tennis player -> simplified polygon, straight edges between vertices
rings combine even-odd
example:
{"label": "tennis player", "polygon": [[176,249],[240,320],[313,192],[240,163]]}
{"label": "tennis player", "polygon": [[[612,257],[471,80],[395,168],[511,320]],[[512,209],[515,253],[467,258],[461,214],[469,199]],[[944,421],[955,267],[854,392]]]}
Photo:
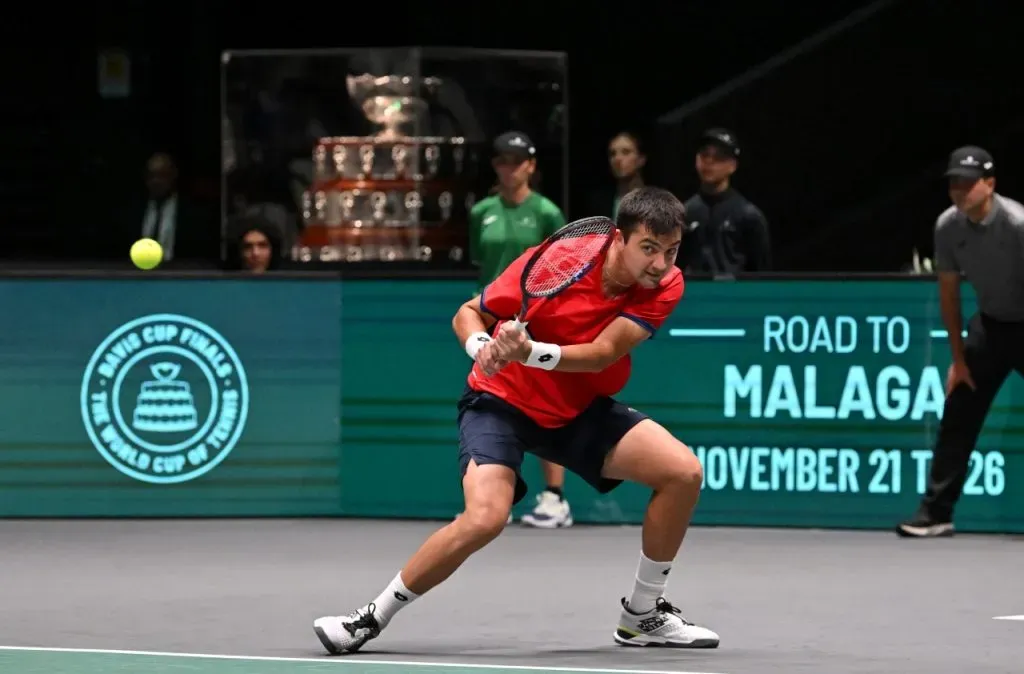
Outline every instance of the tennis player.
{"label": "tennis player", "polygon": [[682,297],[684,281],[674,262],[683,232],[684,208],[676,197],[660,188],[642,187],[622,197],[611,244],[585,276],[530,314],[525,334],[512,323],[522,305],[521,275],[535,249],[527,249],[475,298],[460,307],[453,320],[454,333],[475,363],[458,406],[461,472],[466,509],[458,518],[431,535],[375,600],[348,615],[318,618],[313,629],[329,653],[355,652],[381,632],[401,610],[450,577],[467,559],[502,533],[510,510],[528,491],[520,472],[525,451],[562,465],[604,494],[628,480],[653,489],[643,524],[640,555],[631,594],[621,599],[621,613],[613,638],[622,645],[691,648],[717,648],[720,638],[713,631],[690,623],[664,596],[669,575],[699,496],[703,468],[689,448],[647,416],[610,398],[625,386],[631,371],[630,350],[653,335]]}

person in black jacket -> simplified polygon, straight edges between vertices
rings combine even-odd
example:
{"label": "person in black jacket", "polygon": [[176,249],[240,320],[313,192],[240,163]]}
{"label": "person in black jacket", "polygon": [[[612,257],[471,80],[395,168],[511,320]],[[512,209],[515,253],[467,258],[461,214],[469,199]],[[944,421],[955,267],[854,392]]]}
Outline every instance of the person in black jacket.
{"label": "person in black jacket", "polygon": [[696,169],[701,183],[699,191],[685,202],[688,227],[676,264],[685,272],[729,275],[744,272],[761,272],[771,270],[771,258],[769,228],[764,214],[731,185],[731,179],[737,168],[741,150],[736,135],[729,130],[717,128],[706,131],[702,136],[696,159]]}

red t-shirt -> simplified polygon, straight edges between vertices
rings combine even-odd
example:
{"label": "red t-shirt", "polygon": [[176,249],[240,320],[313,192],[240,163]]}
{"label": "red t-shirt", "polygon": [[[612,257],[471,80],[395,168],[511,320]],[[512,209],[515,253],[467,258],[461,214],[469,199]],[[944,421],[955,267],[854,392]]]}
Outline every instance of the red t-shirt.
{"label": "red t-shirt", "polygon": [[[621,316],[631,319],[654,334],[673,310],[683,295],[684,283],[681,271],[674,267],[662,280],[657,288],[649,289],[638,286],[614,298],[607,298],[601,286],[603,261],[571,287],[547,301],[530,315],[527,330],[533,340],[562,346],[590,343],[611,323]],[[549,371],[512,362],[492,377],[486,377],[475,363],[468,377],[468,383],[471,388],[493,394],[524,412],[541,426],[551,428],[565,425],[575,418],[598,396],[613,396],[624,388],[631,373],[631,359],[629,353],[602,371],[595,373],[577,373]],[[521,273],[534,249],[530,249],[509,265],[501,275],[483,289],[480,298],[481,309],[499,319],[498,326],[514,317],[521,310],[522,296],[520,286]]]}

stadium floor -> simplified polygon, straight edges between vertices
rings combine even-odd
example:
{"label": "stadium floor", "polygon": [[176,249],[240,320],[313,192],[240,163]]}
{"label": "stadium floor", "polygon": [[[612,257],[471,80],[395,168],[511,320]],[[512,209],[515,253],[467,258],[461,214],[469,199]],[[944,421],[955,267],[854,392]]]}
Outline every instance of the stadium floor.
{"label": "stadium floor", "polygon": [[316,616],[350,611],[372,598],[437,523],[330,520],[162,521],[0,521],[0,672],[16,674],[184,673],[193,674],[428,674],[501,672],[671,672],[733,674],[874,672],[983,674],[1020,671],[1024,621],[995,619],[1024,613],[1023,541],[1013,537],[963,537],[933,541],[901,541],[889,533],[696,528],[691,532],[671,577],[668,595],[687,616],[720,632],[722,643],[718,650],[692,651],[622,648],[611,642],[621,598],[631,587],[640,538],[637,527],[578,527],[560,531],[527,530],[515,525],[444,584],[399,614],[382,636],[356,656],[325,656],[310,624]]}

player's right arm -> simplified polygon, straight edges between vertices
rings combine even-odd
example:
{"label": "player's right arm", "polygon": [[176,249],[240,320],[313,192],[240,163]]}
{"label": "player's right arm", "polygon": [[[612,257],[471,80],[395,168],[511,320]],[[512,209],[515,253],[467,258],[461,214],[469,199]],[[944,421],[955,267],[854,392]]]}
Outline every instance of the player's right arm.
{"label": "player's right arm", "polygon": [[514,317],[521,307],[522,299],[520,284],[520,276],[533,249],[529,249],[513,262],[496,278],[484,288],[480,294],[466,301],[458,310],[452,320],[452,327],[460,344],[465,348],[470,357],[476,359],[478,351],[491,340],[489,333],[498,320],[508,320]]}
{"label": "player's right arm", "polygon": [[480,309],[480,296],[478,295],[464,303],[455,314],[452,323],[453,330],[460,344],[465,345],[472,335],[479,333],[489,333],[496,321],[494,317]]}

